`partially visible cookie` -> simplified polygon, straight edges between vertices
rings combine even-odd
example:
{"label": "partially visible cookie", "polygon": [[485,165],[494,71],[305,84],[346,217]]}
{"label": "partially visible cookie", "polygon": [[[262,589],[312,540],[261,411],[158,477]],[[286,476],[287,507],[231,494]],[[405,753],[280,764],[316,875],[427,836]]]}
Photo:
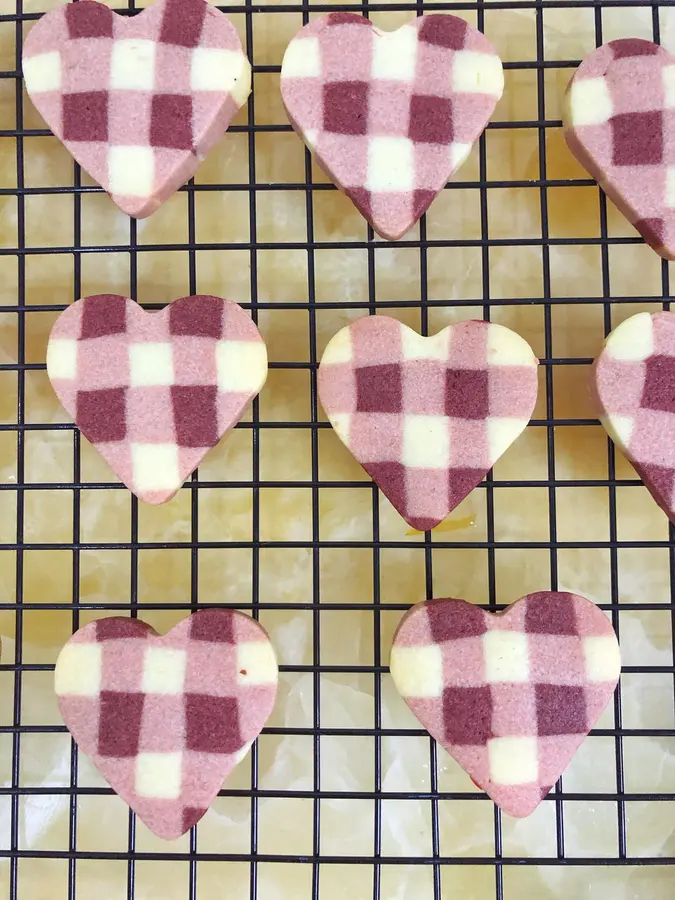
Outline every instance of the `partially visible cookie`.
{"label": "partially visible cookie", "polygon": [[618,643],[610,622],[600,609],[580,595],[562,592],[541,592],[528,595],[496,615],[460,599],[433,599],[414,606],[403,618],[394,637],[390,663],[392,678],[400,694],[421,723],[504,812],[517,817],[528,816],[549,792],[608,703],[618,682],[621,664]]}
{"label": "partially visible cookie", "polygon": [[660,507],[675,523],[675,313],[663,312],[651,314],[642,312],[626,320],[610,333],[594,365],[592,387],[601,421],[610,436],[627,457]]}
{"label": "partially visible cookie", "polygon": [[47,372],[58,398],[86,437],[130,490],[143,501],[156,505],[171,499],[207,453],[238,422],[262,387],[267,377],[267,353],[264,341],[249,315],[235,303],[207,295],[180,298],[158,312],[148,312],[130,299],[117,295],[96,295],[76,302],[60,315],[51,331],[47,351]]}
{"label": "partially visible cookie", "polygon": [[364,17],[353,13],[337,12],[313,20],[292,39],[285,52],[281,74],[281,95],[290,121],[335,184],[344,191],[378,234],[391,241],[400,238],[413,226],[464,160],[487,124],[502,93],[504,81],[501,61],[485,36],[462,19],[451,15],[429,15],[413,19],[394,32],[383,32]]}
{"label": "partially visible cookie", "polygon": [[271,713],[276,697],[278,670],[274,651],[264,630],[252,618],[229,609],[207,609],[181,620],[167,635],[159,636],[149,625],[131,618],[105,618],[84,626],[66,644],[58,657],[55,673],[55,690],[63,719],[80,748],[90,758],[110,785],[156,835],[167,840],[178,838],[199,821],[213,801],[230,771],[247,753]]}
{"label": "partially visible cookie", "polygon": [[359,319],[337,333],[325,349],[318,372],[318,389],[321,402],[336,433],[407,523],[421,532],[435,527],[472,491],[528,424],[537,396],[537,357],[523,338],[503,326],[481,321],[468,321],[453,325],[430,337],[423,337],[394,318],[379,315]]}
{"label": "partially visible cookie", "polygon": [[675,259],[675,58],[659,45],[638,38],[624,38],[604,44],[584,59],[571,80],[566,94],[564,133],[570,150],[654,250],[666,259]]}

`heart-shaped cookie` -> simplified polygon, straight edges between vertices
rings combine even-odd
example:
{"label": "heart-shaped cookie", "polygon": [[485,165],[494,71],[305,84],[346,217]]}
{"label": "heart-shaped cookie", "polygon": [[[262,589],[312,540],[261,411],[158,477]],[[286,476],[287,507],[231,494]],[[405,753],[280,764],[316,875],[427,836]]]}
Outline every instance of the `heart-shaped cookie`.
{"label": "heart-shaped cookie", "polygon": [[537,359],[524,339],[503,326],[481,321],[468,321],[449,326],[432,337],[423,337],[395,319],[379,315],[359,319],[333,336],[324,353],[317,376],[320,400],[336,433],[406,521],[420,532],[435,527],[473,490],[526,426],[534,409],[537,393]]}
{"label": "heart-shaped cookie", "polygon": [[109,193],[118,207],[127,214],[140,219],[153,213],[164,201],[193,176],[199,164],[218,141],[250,92],[250,64],[243,52],[237,32],[226,16],[203,0],[160,0],[134,17],[121,17],[102,4],[90,0],[68,3],[41,17],[24,42],[23,72],[28,95],[55,135],[63,142],[78,163]]}
{"label": "heart-shaped cookie", "polygon": [[660,507],[675,523],[675,313],[663,312],[652,314],[644,312],[625,320],[606,338],[604,348],[594,364],[592,386],[601,422],[611,437],[627,457]]}
{"label": "heart-shaped cookie", "polygon": [[84,626],[64,646],[55,665],[55,689],[64,722],[82,751],[88,755],[109,784],[155,834],[170,841],[186,832],[205,814],[231,770],[245,756],[270,715],[276,698],[278,671],[274,650],[263,628],[251,618],[231,609],[204,609],[178,623],[169,633],[161,637],[148,625],[134,618],[105,618]]}
{"label": "heart-shaped cookie", "polygon": [[627,38],[612,41],[598,48],[583,61],[571,80],[566,96],[564,133],[571,151],[653,249],[666,259],[675,259],[675,85],[675,58],[660,46],[642,39]]}
{"label": "heart-shaped cookie", "polygon": [[319,18],[302,28],[289,44],[282,63],[281,94],[290,121],[335,184],[346,193],[380,236],[395,241],[413,226],[466,157],[487,124],[504,89],[502,63],[486,37],[457,16],[433,15],[416,18],[394,32],[383,32],[360,15],[338,12]]}
{"label": "heart-shaped cookie", "polygon": [[578,595],[561,592],[544,592],[527,595],[497,615],[458,599],[437,599],[418,604],[404,616],[395,635],[391,656],[391,674],[397,689],[420,722],[500,808],[510,815],[521,817],[531,813],[551,789],[610,700],[619,678],[621,664],[618,642],[608,619],[596,605]]}
{"label": "heart-shaped cookie", "polygon": [[47,350],[47,372],[58,398],[84,434],[128,488],[142,500],[156,505],[170,499],[223,435],[237,423],[267,378],[267,349],[252,319],[235,303],[207,295],[180,298],[157,313],[146,312],[137,303],[118,295],[97,295],[77,301],[60,315],[52,329]]}

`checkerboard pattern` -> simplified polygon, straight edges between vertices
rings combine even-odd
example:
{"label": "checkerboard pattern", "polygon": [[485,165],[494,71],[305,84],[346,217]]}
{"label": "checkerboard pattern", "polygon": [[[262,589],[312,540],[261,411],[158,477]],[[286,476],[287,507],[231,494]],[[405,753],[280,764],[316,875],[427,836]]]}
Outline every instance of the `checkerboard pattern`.
{"label": "checkerboard pattern", "polygon": [[658,45],[643,39],[618,39],[602,46],[585,59],[570,82],[566,99],[565,134],[570,149],[649,244],[666,259],[675,259],[675,58]]}
{"label": "checkerboard pattern", "polygon": [[593,388],[602,424],[636,469],[651,494],[671,520],[675,521],[675,314],[668,312],[651,314],[644,312],[625,320],[608,337],[594,367]]}
{"label": "checkerboard pattern", "polygon": [[399,693],[426,729],[506,813],[517,817],[529,815],[557,781],[583,739],[593,727],[612,696],[620,674],[621,661],[617,639],[608,619],[594,604],[578,595],[560,592],[544,592],[527,595],[500,614],[492,614],[460,599],[439,599],[417,604],[403,619],[394,638],[390,664],[392,677]]}
{"label": "checkerboard pattern", "polygon": [[328,344],[320,364],[318,379],[319,397],[334,430],[405,520],[421,532],[435,527],[473,490],[528,424],[537,398],[537,360],[529,346],[520,336],[502,326],[480,321],[469,321],[450,326],[432,337],[423,337],[393,318],[378,316],[362,318],[341,330]]}
{"label": "checkerboard pattern", "polygon": [[127,214],[140,219],[153,213],[173,192],[193,176],[199,164],[223,134],[250,92],[250,67],[234,27],[224,15],[203,0],[160,0],[136,17],[121,17],[100,3],[82,0],[61,6],[38,21],[24,42],[23,70],[27,91],[40,114],[82,167],[111,195],[115,203]]}
{"label": "checkerboard pattern", "polygon": [[231,770],[247,753],[271,713],[276,697],[278,671],[274,651],[264,630],[251,618],[231,609],[202,610],[185,619],[163,637],[138,619],[108,618],[87,624],[68,641],[58,657],[55,674],[55,688],[62,716],[73,737],[117,793],[156,835],[170,841],[188,831],[206,812]]}
{"label": "checkerboard pattern", "polygon": [[292,124],[336,184],[343,190],[379,234],[390,240],[399,238],[416,223],[453,172],[462,164],[490,118],[503,91],[502,63],[485,37],[459,17],[440,15],[419,17],[394,32],[382,32],[363,17],[349,13],[332,13],[305,26],[291,41],[284,56],[281,75],[281,96]]}
{"label": "checkerboard pattern", "polygon": [[148,313],[133,301],[118,295],[96,295],[76,302],[62,313],[53,327],[47,349],[47,372],[58,398],[84,434],[128,488],[141,499],[154,505],[170,500],[212,447],[238,422],[263,385],[267,375],[267,348],[249,315],[232,302],[205,295],[181,298],[157,313]]}

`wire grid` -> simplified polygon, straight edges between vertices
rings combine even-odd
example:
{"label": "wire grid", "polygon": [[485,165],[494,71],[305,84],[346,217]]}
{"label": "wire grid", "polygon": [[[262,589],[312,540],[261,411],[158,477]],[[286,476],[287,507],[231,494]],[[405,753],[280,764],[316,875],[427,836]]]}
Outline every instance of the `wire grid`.
{"label": "wire grid", "polygon": [[[258,866],[262,863],[302,863],[312,865],[311,900],[322,897],[322,874],[330,864],[359,864],[372,870],[372,898],[389,899],[382,885],[382,866],[428,866],[433,872],[433,900],[448,896],[443,880],[444,865],[482,865],[494,871],[494,898],[515,897],[504,885],[505,868],[516,866],[570,866],[675,865],[675,856],[631,857],[627,848],[625,803],[631,801],[673,802],[675,793],[627,793],[624,789],[623,738],[629,736],[673,738],[673,728],[623,728],[620,689],[614,697],[614,727],[596,729],[591,733],[614,739],[617,791],[593,794],[564,792],[561,779],[546,802],[556,804],[556,857],[509,857],[503,853],[502,815],[495,808],[493,826],[494,854],[480,857],[442,857],[439,838],[439,800],[483,799],[479,793],[440,791],[436,743],[429,741],[430,791],[397,796],[382,789],[382,739],[386,736],[423,735],[421,729],[386,729],[382,723],[382,677],[388,670],[381,646],[380,550],[408,547],[408,543],[381,540],[376,487],[353,482],[330,482],[331,487],[368,489],[373,495],[372,541],[321,541],[319,524],[319,429],[330,427],[319,419],[316,385],[317,351],[315,249],[328,246],[364,249],[368,260],[368,300],[360,306],[372,314],[389,306],[419,307],[423,333],[428,333],[430,309],[445,302],[428,299],[427,256],[429,247],[465,245],[465,241],[428,241],[423,218],[419,240],[405,238],[399,245],[419,249],[421,292],[420,300],[377,304],[375,256],[380,246],[369,228],[366,242],[318,243],[314,231],[313,191],[332,188],[313,182],[310,157],[305,155],[305,184],[260,185],[256,179],[255,133],[291,131],[287,125],[243,125],[232,128],[248,135],[250,237],[247,244],[215,245],[214,249],[248,249],[250,260],[250,311],[256,321],[260,310],[272,305],[258,301],[258,251],[275,247],[307,250],[307,302],[273,305],[308,311],[310,360],[271,364],[272,368],[308,369],[311,389],[310,423],[262,422],[256,400],[252,420],[237,427],[253,429],[252,481],[243,483],[253,494],[252,541],[239,543],[252,551],[252,596],[246,607],[256,618],[261,610],[285,608],[312,611],[312,665],[282,667],[282,672],[312,672],[314,687],[312,728],[267,728],[265,734],[297,734],[312,737],[314,755],[313,788],[298,795],[313,802],[312,852],[303,855],[258,853],[258,802],[262,798],[285,794],[258,789],[258,747],[252,748],[250,789],[221,791],[221,797],[242,796],[251,800],[250,848],[247,853],[204,853],[199,850],[198,829],[191,830],[189,852],[144,853],[136,850],[136,818],[129,814],[128,851],[107,854],[77,849],[78,796],[107,791],[78,788],[78,749],[73,745],[68,788],[25,788],[21,782],[21,748],[23,735],[65,731],[62,726],[22,725],[22,677],[26,672],[51,670],[54,666],[23,663],[24,551],[38,548],[24,539],[25,491],[38,487],[25,479],[25,436],[28,430],[55,429],[72,430],[74,450],[73,484],[48,486],[73,490],[73,542],[38,547],[72,551],[73,605],[41,603],[39,609],[72,609],[72,631],[79,627],[81,609],[101,609],[80,596],[80,552],[88,546],[80,538],[82,482],[79,432],[70,425],[26,423],[26,371],[45,369],[42,363],[26,363],[26,312],[53,311],[63,306],[26,305],[26,258],[32,253],[63,252],[73,255],[75,300],[81,295],[82,253],[96,248],[82,246],[81,211],[82,181],[75,165],[73,183],[53,190],[73,195],[74,245],[47,251],[26,245],[25,197],[33,191],[24,184],[24,137],[50,133],[24,128],[21,58],[23,26],[39,16],[24,9],[24,0],[4,1],[0,21],[16,25],[16,70],[0,72],[0,78],[16,80],[16,128],[0,134],[16,139],[17,190],[2,190],[17,197],[18,247],[0,250],[17,258],[19,306],[2,309],[18,317],[18,362],[0,367],[18,374],[16,423],[1,427],[17,435],[17,485],[0,484],[1,489],[16,491],[16,542],[1,544],[3,550],[16,551],[16,603],[0,603],[0,609],[16,611],[16,663],[3,663],[0,670],[14,674],[13,723],[0,729],[12,738],[11,785],[1,791],[11,797],[10,846],[0,848],[0,858],[9,858],[9,900],[29,900],[19,889],[18,870],[20,860],[60,858],[68,861],[68,899],[76,898],[76,870],[80,860],[116,858],[127,863],[127,898],[134,900],[136,863],[140,860],[181,860],[189,864],[188,900],[198,897],[197,864],[203,861],[237,861],[250,865],[250,899],[258,898]],[[494,478],[486,479],[487,541],[467,544],[487,550],[489,608],[498,609],[495,550],[533,548],[549,551],[551,588],[558,587],[558,548],[573,546],[608,549],[610,565],[610,602],[605,605],[620,636],[620,609],[630,609],[632,604],[619,603],[617,554],[621,548],[668,547],[671,575],[675,569],[675,543],[672,525],[668,541],[620,541],[617,534],[617,487],[637,482],[616,478],[613,446],[607,442],[608,480],[565,480],[565,486],[606,486],[609,497],[609,541],[557,541],[555,426],[598,424],[588,419],[555,418],[553,406],[553,379],[555,367],[591,363],[589,358],[553,358],[552,307],[559,303],[603,302],[605,334],[611,330],[609,246],[641,242],[637,237],[609,237],[605,196],[599,193],[600,238],[549,238],[547,189],[573,183],[547,178],[546,129],[559,128],[562,122],[545,118],[544,71],[552,67],[574,68],[580,60],[545,61],[543,14],[547,8],[593,8],[596,44],[603,43],[602,8],[638,6],[651,8],[654,41],[660,40],[659,4],[621,0],[526,0],[522,2],[412,3],[345,5],[308,4],[259,7],[247,0],[244,7],[219,7],[226,13],[244,13],[249,57],[255,62],[254,17],[282,12],[301,13],[305,23],[311,14],[345,9],[368,14],[375,11],[476,11],[478,28],[483,29],[486,9],[535,10],[537,61],[508,62],[504,68],[536,70],[538,105],[536,121],[492,122],[488,128],[530,128],[538,134],[540,239],[490,239],[488,224],[488,190],[499,187],[533,187],[533,182],[487,180],[486,136],[480,140],[478,181],[450,186],[479,188],[481,235],[475,243],[482,257],[482,309],[486,320],[491,314],[490,249],[497,246],[541,245],[543,297],[509,302],[542,304],[544,321],[546,408],[531,425],[546,429],[548,473],[545,481],[499,481],[499,488],[534,485],[548,489],[548,537],[536,542],[500,542],[495,539]],[[328,855],[321,848],[321,800],[332,796],[320,783],[322,735],[365,735],[373,738],[374,791],[336,794],[341,798],[365,799],[373,802],[372,852],[361,857]],[[331,547],[361,548],[372,551],[373,602],[331,604],[331,609],[361,609],[373,612],[373,666],[322,666],[320,631],[320,553]],[[266,541],[260,539],[260,489],[275,483],[260,480],[260,429],[306,427],[311,430],[311,479],[296,485],[311,488],[312,536],[309,542]],[[280,604],[260,601],[260,548],[311,547],[314,594],[310,602]],[[563,801],[610,801],[616,804],[617,854],[608,858],[566,855]],[[367,673],[374,684],[374,717],[371,728],[328,728],[321,725],[321,673]],[[427,800],[431,808],[432,855],[391,858],[382,852],[382,802],[391,798]],[[555,244],[599,244],[602,264],[602,297],[551,298],[549,249]],[[59,793],[70,796],[69,847],[63,851],[23,850],[20,841],[20,798],[30,795]],[[307,241],[271,245],[257,239],[256,190],[273,188],[305,192]],[[191,549],[191,597],[182,608],[189,611],[198,604],[198,550],[222,547],[218,542],[200,540],[198,525],[200,489],[223,486],[199,479],[197,472],[184,490],[191,491],[191,533],[189,542],[161,543],[163,547]],[[104,609],[138,615],[138,551],[158,545],[139,540],[138,502],[132,497],[130,540],[105,546],[129,551],[131,558],[130,603],[107,603]],[[188,254],[190,294],[197,291],[197,252],[207,246],[196,241],[195,191],[232,189],[228,184],[200,185],[187,185],[188,244],[170,247]],[[432,547],[461,547],[463,542],[432,539],[428,533],[423,543],[427,598],[432,596]],[[129,234],[130,297],[138,298],[137,224],[131,220]],[[667,666],[624,666],[623,673],[675,675],[675,661]],[[278,66],[254,66],[254,90],[249,100],[249,122],[255,122],[255,74],[280,71]],[[639,610],[670,610],[675,644],[675,608],[672,603],[640,603]],[[665,261],[661,268],[662,306],[669,309],[669,269]],[[404,611],[408,605],[388,603],[385,609]],[[87,484],[87,489],[111,489],[112,484]],[[594,185],[588,180],[574,180],[575,185]],[[142,608],[167,608],[156,602]]]}

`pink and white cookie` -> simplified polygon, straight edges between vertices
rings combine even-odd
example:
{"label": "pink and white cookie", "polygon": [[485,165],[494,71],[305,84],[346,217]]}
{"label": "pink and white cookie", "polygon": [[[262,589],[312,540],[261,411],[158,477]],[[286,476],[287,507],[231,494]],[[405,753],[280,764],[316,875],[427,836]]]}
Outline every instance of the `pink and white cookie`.
{"label": "pink and white cookie", "polygon": [[249,617],[230,609],[207,609],[181,620],[168,634],[160,636],[150,626],[136,619],[118,617],[101,619],[82,627],[66,644],[56,660],[55,689],[62,718],[82,752],[89,757],[113,789],[157,836],[171,841],[186,832],[202,818],[234,766],[242,760],[261,731],[274,706],[277,688],[278,669],[274,650],[263,628]]}
{"label": "pink and white cookie", "polygon": [[47,372],[59,400],[81,430],[131,492],[147,503],[160,504],[172,498],[210,449],[240,420],[250,403],[264,385],[267,375],[267,353],[264,341],[249,315],[237,304],[213,296],[201,295],[178,299],[158,312],[148,312],[131,300],[118,295],[96,295],[76,302],[60,315],[51,331],[47,351]]}
{"label": "pink and white cookie", "polygon": [[570,150],[653,249],[667,259],[675,259],[675,58],[658,45],[636,37],[612,41],[598,48],[583,61],[570,82],[566,96],[564,133]]}
{"label": "pink and white cookie", "polygon": [[338,12],[313,20],[294,37],[286,50],[281,69],[281,95],[291,123],[338,188],[344,191],[378,234],[389,240],[397,240],[416,223],[451,176],[466,159],[473,145],[485,128],[504,89],[502,63],[488,39],[462,19],[447,15],[432,15],[416,18],[394,32],[383,32],[358,14]]}
{"label": "pink and white cookie", "polygon": [[472,491],[528,424],[536,402],[538,361],[529,345],[519,335],[500,325],[481,321],[468,321],[453,325],[430,337],[422,336],[393,318],[379,315],[360,319],[338,332],[327,345],[318,372],[319,398],[336,433],[408,524],[423,532],[436,526]]}
{"label": "pink and white cookie", "polygon": [[109,193],[121,211],[135,218],[146,218],[194,174],[200,163],[219,140],[250,93],[251,68],[234,27],[224,14],[203,0],[160,0],[134,17],[117,15],[102,3],[84,0],[61,6],[40,18],[25,40],[22,65],[27,91],[39,113],[81,166]]}
{"label": "pink and white cookie", "polygon": [[391,674],[398,692],[425,728],[504,812],[517,817],[528,816],[549,792],[608,703],[619,679],[621,665],[618,641],[610,623],[598,606],[578,595],[564,592],[541,592],[528,595],[496,615],[460,599],[436,599],[417,604],[403,618],[394,637],[390,663]]}
{"label": "pink and white cookie", "polygon": [[627,457],[658,504],[670,519],[675,522],[675,313],[661,312],[652,314],[642,312],[626,320],[610,333],[593,369],[592,389],[601,422],[612,439]]}

